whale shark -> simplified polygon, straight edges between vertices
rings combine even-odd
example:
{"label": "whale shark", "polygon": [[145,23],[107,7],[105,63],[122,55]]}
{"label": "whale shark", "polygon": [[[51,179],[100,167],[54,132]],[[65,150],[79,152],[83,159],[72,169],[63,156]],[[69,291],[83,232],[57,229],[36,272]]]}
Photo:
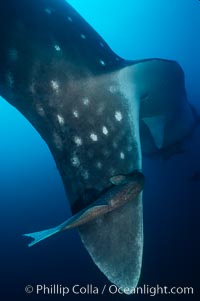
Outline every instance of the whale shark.
{"label": "whale shark", "polygon": [[38,132],[47,145],[54,158],[66,192],[66,197],[71,207],[72,215],[58,226],[52,228],[24,235],[32,238],[29,247],[57,233],[73,228],[77,229],[83,243],[94,262],[109,280],[122,289],[136,287],[140,278],[143,252],[143,216],[142,193],[144,185],[144,177],[142,173],[142,155],[150,156],[170,151],[171,156],[176,148],[194,129],[197,123],[197,117],[188,101],[185,86],[184,72],[177,62],[158,58],[135,60],[126,60],[117,55],[94,29],[64,0],[0,0],[0,95],[10,104],[20,111]]}

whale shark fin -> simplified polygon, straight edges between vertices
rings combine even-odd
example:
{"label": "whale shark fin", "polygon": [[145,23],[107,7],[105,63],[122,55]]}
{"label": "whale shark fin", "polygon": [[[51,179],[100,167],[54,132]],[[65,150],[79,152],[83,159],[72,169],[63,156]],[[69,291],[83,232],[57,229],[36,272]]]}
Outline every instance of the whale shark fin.
{"label": "whale shark fin", "polygon": [[155,144],[158,149],[161,149],[163,145],[164,141],[164,137],[165,121],[165,117],[162,115],[158,116],[148,117],[146,117],[142,119],[148,128],[151,134]]}
{"label": "whale shark fin", "polygon": [[[142,193],[137,198],[122,207],[102,216],[101,216],[87,224],[83,225],[78,229],[83,243],[88,251],[94,262],[98,267],[107,277],[110,281],[122,289],[136,287],[139,279],[142,259],[143,239],[143,227],[142,204]],[[126,291],[126,294],[131,293]]]}

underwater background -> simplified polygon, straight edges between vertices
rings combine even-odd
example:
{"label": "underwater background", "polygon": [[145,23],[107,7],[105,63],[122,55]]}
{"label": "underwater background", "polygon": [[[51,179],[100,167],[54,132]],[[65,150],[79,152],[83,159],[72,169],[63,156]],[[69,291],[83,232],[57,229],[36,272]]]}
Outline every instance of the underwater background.
{"label": "underwater background", "polygon": [[[26,299],[37,300],[49,299],[54,300],[66,299],[71,300],[78,299],[96,300],[96,298],[122,300],[143,300],[151,297],[143,295],[124,296],[118,295],[106,295],[102,296],[88,295],[47,296],[27,295],[24,290],[26,285],[47,284],[60,284],[65,286],[93,284],[100,287],[109,282],[93,263],[81,242],[76,230],[67,231],[43,242],[32,248],[27,248],[27,240],[20,235],[55,226],[71,215],[60,176],[53,159],[46,145],[37,132],[19,112],[0,98],[0,229],[1,234],[0,253],[0,300],[5,301],[16,299],[22,301]],[[143,171],[146,177],[146,184],[144,192],[144,251],[142,271],[139,286],[147,285],[152,286],[193,286],[195,295],[185,295],[163,296],[159,295],[155,298],[195,300],[199,298],[200,278],[200,176],[194,177],[200,173],[200,125],[185,144],[185,152],[174,156],[165,161],[143,158]],[[178,61],[184,69],[188,98],[200,114],[200,2],[196,0],[73,0],[69,2],[97,31],[117,54],[127,59],[138,59],[158,57]]]}

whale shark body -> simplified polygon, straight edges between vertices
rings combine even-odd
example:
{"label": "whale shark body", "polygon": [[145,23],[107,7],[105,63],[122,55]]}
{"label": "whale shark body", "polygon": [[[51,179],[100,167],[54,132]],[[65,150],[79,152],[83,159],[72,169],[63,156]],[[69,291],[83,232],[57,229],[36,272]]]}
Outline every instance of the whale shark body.
{"label": "whale shark body", "polygon": [[87,250],[96,264],[109,280],[123,289],[137,286],[141,270],[143,243],[142,192],[143,187],[142,164],[142,154],[149,156],[162,153],[178,144],[190,134],[196,123],[196,117],[187,100],[184,81],[184,73],[177,62],[160,59],[147,59],[139,61],[128,61],[116,55],[92,27],[64,0],[0,0],[0,95],[23,114],[31,123],[46,142],[54,158],[64,185],[73,216],[55,228],[25,235],[33,238],[32,245],[58,232],[76,227]]}

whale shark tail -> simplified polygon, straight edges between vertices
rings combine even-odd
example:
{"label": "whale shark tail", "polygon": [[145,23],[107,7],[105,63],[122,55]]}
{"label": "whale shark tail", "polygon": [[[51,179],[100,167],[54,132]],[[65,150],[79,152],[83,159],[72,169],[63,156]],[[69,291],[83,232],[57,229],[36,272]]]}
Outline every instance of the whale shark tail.
{"label": "whale shark tail", "polygon": [[115,210],[107,214],[103,215],[92,221],[79,227],[79,231],[82,241],[94,262],[98,267],[107,277],[110,281],[120,287],[123,292],[127,294],[131,294],[131,290],[137,286],[139,280],[142,262],[143,244],[143,225],[142,202],[142,193],[136,197],[138,198],[129,202],[122,207]]}

